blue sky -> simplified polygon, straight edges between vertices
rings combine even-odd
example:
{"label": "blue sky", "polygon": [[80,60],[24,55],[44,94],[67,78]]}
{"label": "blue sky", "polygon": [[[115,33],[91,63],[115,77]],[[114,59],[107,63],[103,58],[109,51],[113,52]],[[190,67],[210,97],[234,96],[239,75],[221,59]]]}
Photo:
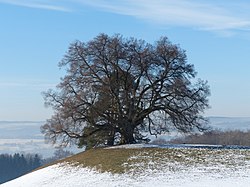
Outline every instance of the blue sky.
{"label": "blue sky", "polygon": [[57,67],[58,63],[63,57],[70,43],[76,40],[88,41],[100,33],[114,34],[119,33],[126,37],[134,37],[146,40],[151,43],[163,36],[167,36],[174,44],[179,44],[181,48],[187,50],[188,62],[194,64],[199,78],[208,81],[211,89],[210,104],[212,108],[206,111],[205,116],[250,117],[250,11],[250,2],[246,0],[237,1],[233,0],[213,0],[209,1],[199,0],[97,0],[0,0],[0,91],[0,120],[45,120],[51,116],[53,111],[44,107],[44,102],[41,92],[55,87],[65,73]]}

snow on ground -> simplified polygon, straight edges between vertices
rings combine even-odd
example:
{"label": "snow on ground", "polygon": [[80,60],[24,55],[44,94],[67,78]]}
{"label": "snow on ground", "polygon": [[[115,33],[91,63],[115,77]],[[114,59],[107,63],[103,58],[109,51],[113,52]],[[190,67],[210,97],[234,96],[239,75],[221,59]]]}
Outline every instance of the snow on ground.
{"label": "snow on ground", "polygon": [[246,146],[230,145],[218,145],[200,144],[164,144],[160,145],[152,144],[126,144],[124,145],[118,145],[105,148],[106,149],[115,149],[119,148],[126,149],[130,149],[147,148],[195,148],[200,149],[198,148],[207,149],[243,149],[250,150],[250,146]]}
{"label": "snow on ground", "polygon": [[[164,170],[156,172],[152,170],[149,170],[141,175],[119,174],[101,173],[85,168],[75,167],[68,165],[54,165],[29,174],[21,177],[15,180],[8,182],[4,184],[0,185],[2,187],[119,187],[149,187],[153,186],[162,187],[178,187],[182,186],[189,187],[217,187],[245,187],[249,186],[250,182],[250,178],[249,176],[250,170],[242,170],[235,173],[223,173],[217,172],[211,173],[201,168],[189,168],[182,171],[174,172],[164,171]],[[218,171],[221,168],[216,168]],[[211,168],[214,170],[215,168]]]}
{"label": "snow on ground", "polygon": [[[173,148],[169,154],[173,153],[174,159],[169,162],[169,156],[166,160],[161,154],[161,152],[154,151],[152,155],[149,151],[143,151],[131,157],[124,164],[128,171],[123,174],[112,174],[107,172],[101,173],[92,169],[86,168],[79,166],[74,166],[67,163],[63,163],[55,165],[36,171],[4,184],[0,185],[0,187],[157,187],[221,187],[250,187],[250,157],[249,150],[229,150],[225,151],[221,150],[209,150],[204,152],[204,149],[196,149],[193,153],[202,155],[198,157],[194,155],[190,155],[190,149],[186,148]],[[129,146],[127,145],[122,148],[143,147],[143,145],[135,145]],[[146,162],[141,162],[142,160],[146,160]]]}

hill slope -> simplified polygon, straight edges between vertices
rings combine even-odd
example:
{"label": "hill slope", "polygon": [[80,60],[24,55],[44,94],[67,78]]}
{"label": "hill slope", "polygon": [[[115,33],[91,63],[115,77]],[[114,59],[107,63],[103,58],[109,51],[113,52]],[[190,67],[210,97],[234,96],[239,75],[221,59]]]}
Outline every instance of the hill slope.
{"label": "hill slope", "polygon": [[35,186],[40,187],[65,187],[84,187],[94,187],[130,186],[166,186],[170,187],[175,186],[185,186],[190,187],[199,186],[213,186],[228,187],[233,186],[244,187],[250,184],[250,150],[239,150],[231,149],[227,150],[215,149],[200,149],[172,148],[162,149],[154,147],[148,147],[140,146],[129,146],[117,147],[109,149],[95,149],[87,151],[61,161],[59,163],[46,167],[7,183],[0,185],[2,187],[31,187]]}

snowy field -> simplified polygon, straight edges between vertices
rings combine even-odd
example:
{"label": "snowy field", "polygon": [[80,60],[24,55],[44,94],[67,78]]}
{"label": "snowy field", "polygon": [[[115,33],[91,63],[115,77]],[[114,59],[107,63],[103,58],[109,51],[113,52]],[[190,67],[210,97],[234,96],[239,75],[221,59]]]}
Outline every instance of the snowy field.
{"label": "snowy field", "polygon": [[[237,150],[233,149],[227,150],[212,149],[214,150],[202,149],[178,148],[166,149],[168,155],[162,153],[155,150],[148,151],[142,150],[138,155],[138,153],[128,158],[123,165],[126,169],[126,172],[122,174],[114,174],[107,172],[102,173],[93,169],[85,168],[81,166],[74,166],[67,163],[62,163],[42,169],[1,185],[1,187],[114,187],[198,187],[250,187],[250,150]],[[135,146],[134,148],[143,147],[141,146]],[[119,148],[129,148],[125,146]]]}

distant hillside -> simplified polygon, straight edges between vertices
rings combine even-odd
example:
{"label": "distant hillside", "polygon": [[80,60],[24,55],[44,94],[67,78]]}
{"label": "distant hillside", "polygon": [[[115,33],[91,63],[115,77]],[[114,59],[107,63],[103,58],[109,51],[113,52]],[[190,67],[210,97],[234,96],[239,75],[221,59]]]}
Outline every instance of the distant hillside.
{"label": "distant hillside", "polygon": [[240,130],[244,131],[246,130],[250,130],[250,117],[208,117],[208,118],[210,122],[210,126],[216,129],[225,130]]}
{"label": "distant hillside", "polygon": [[171,148],[145,147],[142,145],[128,145],[115,147],[108,149],[99,148],[90,150],[76,155],[72,157],[62,160],[55,164],[39,170],[4,184],[0,187],[32,187],[36,186],[43,187],[96,187],[115,187],[119,186],[124,187],[178,187],[182,186],[189,187],[209,187],[213,186],[228,187],[244,187],[248,185],[250,181],[250,150],[242,150],[240,151],[232,149],[227,150],[215,149],[205,149]]}
{"label": "distant hillside", "polygon": [[[46,122],[40,121],[0,121],[0,154],[5,154],[5,153],[9,154],[20,153],[30,153],[42,155],[44,157],[52,157],[55,150],[53,145],[45,143],[43,134],[40,131],[40,126]],[[81,151],[75,148],[71,148],[68,150],[75,152],[75,153]]]}
{"label": "distant hillside", "polygon": [[15,137],[17,139],[41,139],[42,137],[42,135],[40,131],[40,126],[46,122],[36,121],[0,121],[0,130],[1,128],[0,135],[1,139],[7,139]]}

